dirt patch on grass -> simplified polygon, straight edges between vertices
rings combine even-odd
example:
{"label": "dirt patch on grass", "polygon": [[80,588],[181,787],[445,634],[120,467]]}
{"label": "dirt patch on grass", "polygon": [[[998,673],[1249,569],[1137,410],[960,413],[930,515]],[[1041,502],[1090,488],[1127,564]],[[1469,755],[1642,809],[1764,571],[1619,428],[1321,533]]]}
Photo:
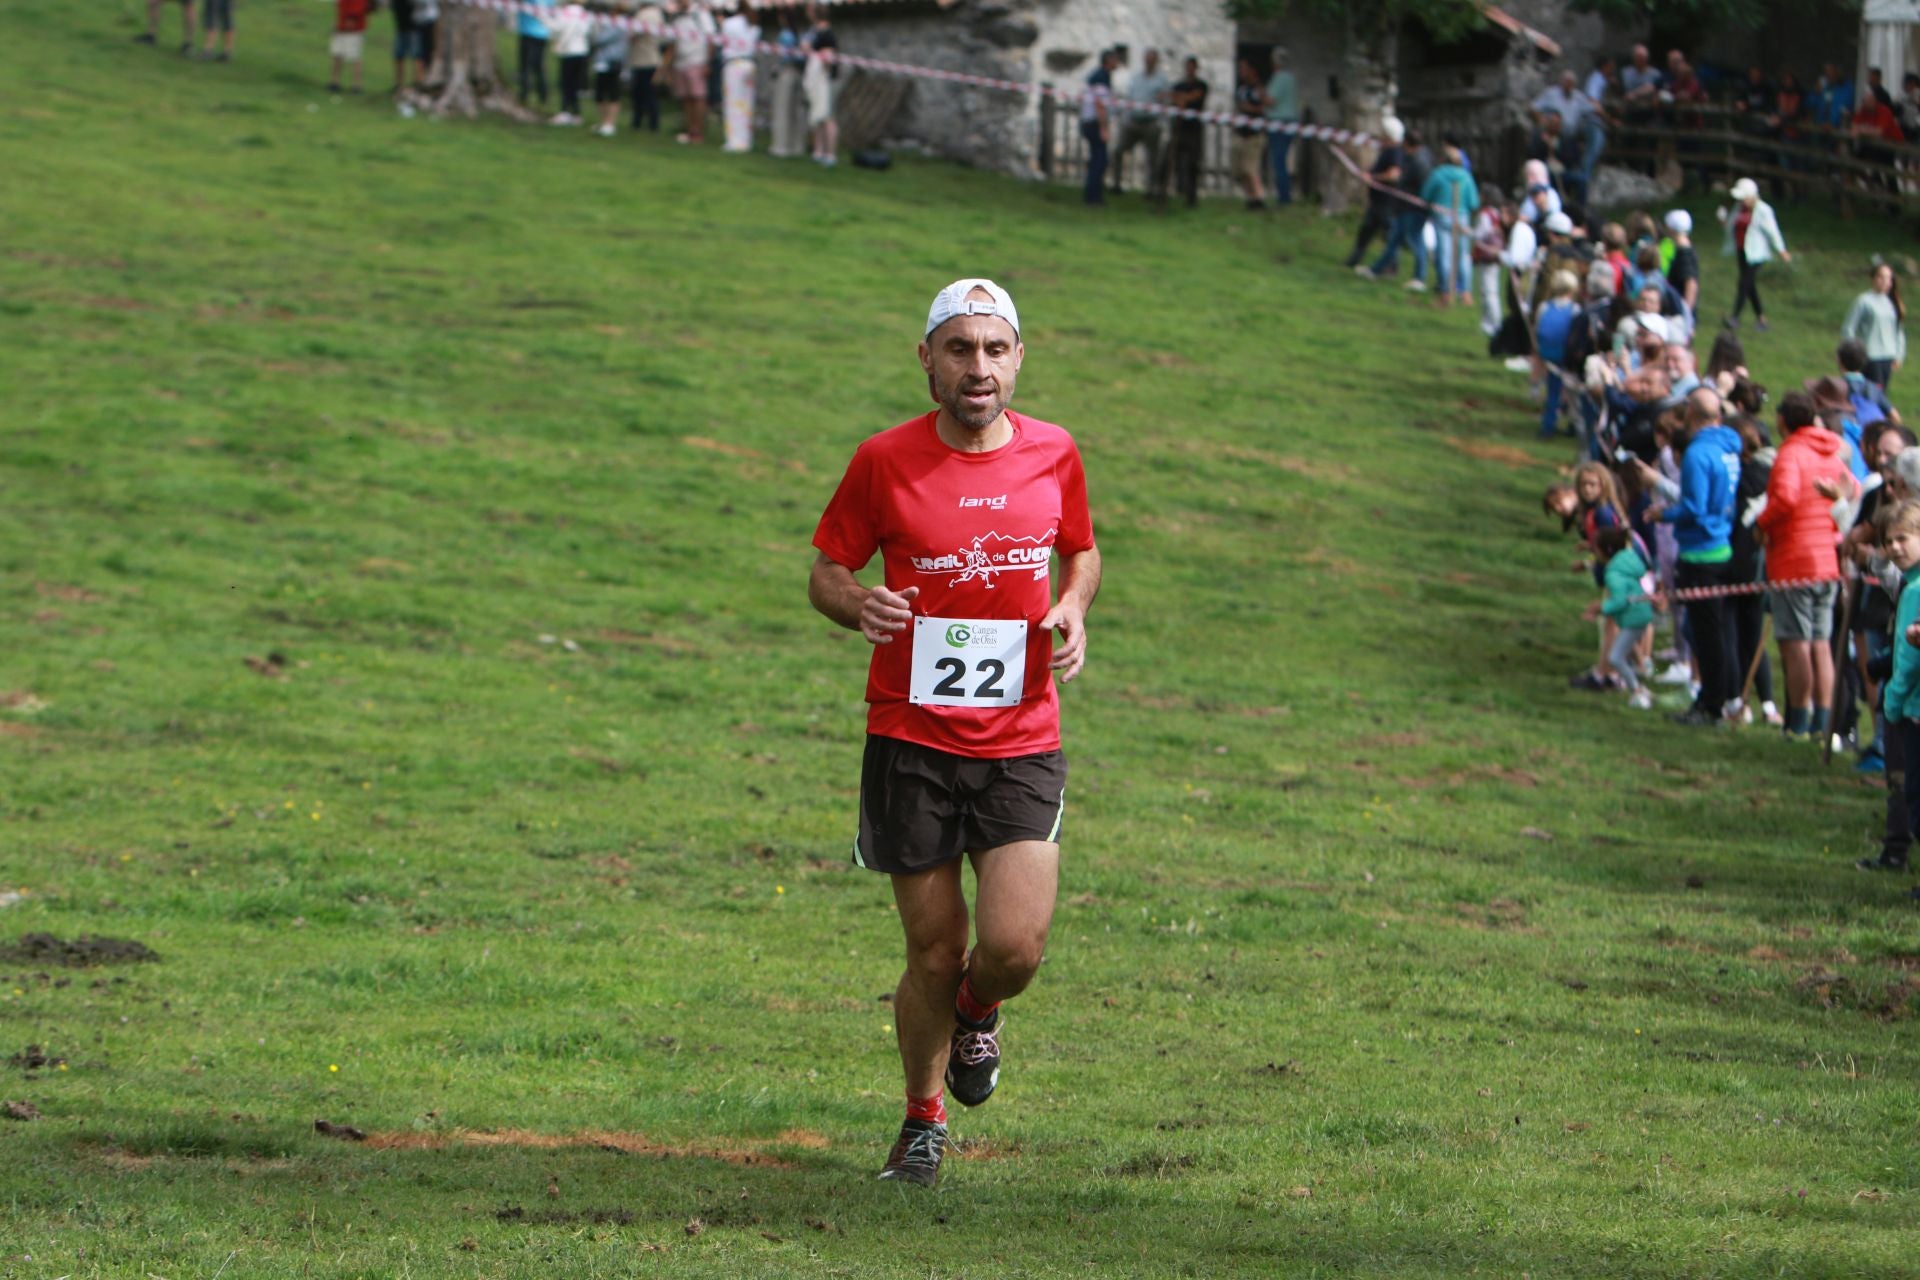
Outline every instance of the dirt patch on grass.
{"label": "dirt patch on grass", "polygon": [[28,933],[22,935],[18,943],[0,948],[0,962],[15,962],[39,966],[88,967],[122,963],[150,963],[160,961],[160,955],[138,941],[105,937],[81,936],[68,941],[46,933]]}
{"label": "dirt patch on grass", "polygon": [[1478,460],[1494,462],[1521,468],[1533,469],[1541,465],[1538,460],[1517,447],[1492,442],[1466,439],[1447,435],[1443,440],[1447,445],[1468,456]]}
{"label": "dirt patch on grass", "polygon": [[38,735],[41,731],[38,727],[13,721],[0,720],[0,737],[9,737],[30,738]]}
{"label": "dirt patch on grass", "polygon": [[969,1160],[993,1160],[1017,1158],[1024,1154],[1023,1145],[1017,1140],[993,1138],[984,1136],[958,1139],[950,1142],[950,1147],[958,1158]]}
{"label": "dirt patch on grass", "polygon": [[765,1147],[782,1144],[784,1137],[770,1143],[734,1142],[707,1144],[659,1142],[637,1133],[602,1131],[554,1134],[518,1129],[479,1131],[457,1129],[438,1132],[401,1131],[369,1132],[364,1145],[381,1150],[438,1150],[453,1146],[505,1146],[541,1150],[584,1148],[666,1159],[705,1159],[743,1167],[791,1167],[791,1163],[766,1153]]}
{"label": "dirt patch on grass", "polygon": [[36,582],[34,586],[36,594],[44,598],[56,599],[74,603],[97,603],[106,600],[105,596],[76,585],[41,582]]}
{"label": "dirt patch on grass", "polygon": [[1506,899],[1494,899],[1485,904],[1461,903],[1456,905],[1456,913],[1460,923],[1469,928],[1487,931],[1498,931],[1532,933],[1539,932],[1527,924],[1526,909],[1520,904]]}

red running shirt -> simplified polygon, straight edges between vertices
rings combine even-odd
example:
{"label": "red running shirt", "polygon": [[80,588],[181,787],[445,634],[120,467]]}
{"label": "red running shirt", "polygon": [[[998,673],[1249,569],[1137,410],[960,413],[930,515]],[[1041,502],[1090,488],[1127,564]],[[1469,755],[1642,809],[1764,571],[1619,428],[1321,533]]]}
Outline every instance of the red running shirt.
{"label": "red running shirt", "polygon": [[873,649],[867,685],[868,732],[972,758],[1005,758],[1054,750],[1060,746],[1058,700],[1051,672],[1052,634],[1038,627],[1051,605],[1050,552],[1069,557],[1095,545],[1083,467],[1072,438],[1060,427],[1009,412],[1014,437],[1006,445],[985,454],[956,451],[940,440],[932,412],[870,437],[859,447],[817,527],[813,543],[824,556],[856,572],[881,552],[887,589],[921,588],[912,606],[916,615],[957,619],[1024,619],[1029,625],[1021,702],[1005,707],[920,706],[909,701],[914,628]]}

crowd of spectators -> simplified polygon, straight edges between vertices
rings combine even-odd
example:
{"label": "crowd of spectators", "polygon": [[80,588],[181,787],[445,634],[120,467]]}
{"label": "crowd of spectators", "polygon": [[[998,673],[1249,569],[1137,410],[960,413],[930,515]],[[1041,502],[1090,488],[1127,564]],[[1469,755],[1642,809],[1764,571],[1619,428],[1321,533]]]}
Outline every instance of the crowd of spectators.
{"label": "crowd of spectators", "polygon": [[[1531,102],[1528,157],[1546,162],[1574,201],[1584,203],[1597,165],[1613,132],[1654,127],[1682,133],[1714,125],[1758,141],[1785,144],[1757,154],[1772,166],[1769,181],[1777,198],[1790,175],[1813,167],[1806,148],[1830,151],[1849,140],[1860,159],[1889,168],[1888,184],[1896,157],[1885,145],[1920,137],[1920,74],[1907,73],[1897,96],[1885,85],[1879,68],[1872,68],[1860,91],[1839,65],[1827,62],[1809,87],[1790,69],[1772,77],[1760,66],[1750,66],[1742,76],[1704,76],[1681,50],[1670,50],[1662,65],[1655,65],[1646,45],[1635,45],[1624,66],[1608,55],[1597,59],[1583,79],[1569,68]],[[1670,154],[1683,182],[1693,176],[1688,162],[1699,152],[1682,138]],[[1710,117],[1710,106],[1724,109]]]}
{"label": "crowd of spectators", "polygon": [[[825,167],[837,163],[838,132],[834,114],[839,42],[823,5],[778,5],[769,27],[763,27],[750,0],[664,0],[529,0],[518,12],[500,17],[515,33],[515,84],[520,105],[546,114],[554,126],[587,125],[600,137],[614,138],[623,106],[630,111],[630,128],[660,132],[662,89],[680,106],[680,144],[705,144],[709,106],[720,108],[725,151],[752,151],[763,61],[772,70],[767,114],[774,157],[796,157],[805,152]],[[333,0],[328,92],[363,93],[366,37],[378,9],[389,13],[393,38],[393,93],[430,88],[444,0]],[[205,58],[227,60],[233,48],[232,0],[204,0]],[[157,45],[165,0],[148,0],[148,27],[136,41]],[[182,2],[183,54],[193,55],[194,4]],[[778,49],[770,58],[758,47],[764,42]]]}
{"label": "crowd of spectators", "polygon": [[[1853,752],[1859,772],[1885,775],[1888,799],[1884,845],[1863,869],[1904,869],[1920,802],[1920,755],[1909,775],[1905,753],[1920,737],[1920,589],[1902,590],[1920,574],[1920,451],[1890,392],[1905,355],[1905,309],[1893,265],[1875,258],[1837,329],[1832,367],[1812,370],[1776,402],[1749,372],[1738,328],[1743,303],[1765,329],[1756,280],[1764,263],[1788,256],[1778,221],[1751,178],[1735,182],[1720,216],[1723,247],[1737,264],[1735,313],[1700,326],[1701,261],[1692,240],[1693,218],[1684,208],[1593,224],[1553,175],[1530,168],[1526,198],[1513,203],[1492,195],[1473,244],[1500,307],[1485,314],[1492,352],[1532,376],[1542,438],[1571,438],[1577,453],[1570,477],[1547,487],[1542,505],[1581,546],[1575,567],[1595,588],[1583,615],[1598,627],[1596,657],[1570,683],[1642,710],[1655,707],[1653,685],[1685,689],[1686,704],[1669,718],[1693,729],[1772,724],[1785,740]],[[1770,619],[1778,665],[1764,637]]]}

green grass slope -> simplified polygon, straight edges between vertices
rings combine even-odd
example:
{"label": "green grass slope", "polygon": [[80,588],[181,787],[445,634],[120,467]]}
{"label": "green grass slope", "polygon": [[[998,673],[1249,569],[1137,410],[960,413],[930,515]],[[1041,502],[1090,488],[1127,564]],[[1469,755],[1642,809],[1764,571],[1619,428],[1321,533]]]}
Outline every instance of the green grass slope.
{"label": "green grass slope", "polygon": [[[399,120],[378,101],[322,98],[327,5],[243,3],[239,62],[205,67],[132,45],[133,3],[0,12],[0,890],[0,944],[30,932],[138,939],[159,962],[70,969],[18,950],[0,957],[0,1094],[41,1114],[0,1124],[0,1276],[1201,1275],[1911,1275],[1916,1210],[1913,914],[1903,888],[1847,870],[1877,827],[1878,794],[1761,733],[1702,737],[1563,688],[1592,645],[1568,545],[1536,501],[1564,451],[1534,446],[1520,381],[1487,360],[1473,323],[1339,270],[1347,225],[1312,213],[1083,214],[1074,194],[911,160],[882,175],[515,126]],[[1007,1081],[990,1107],[955,1119],[964,1150],[932,1196],[871,1181],[899,1113],[889,1006],[901,943],[883,883],[848,866],[866,647],[806,608],[811,527],[855,443],[924,407],[911,344],[933,288],[976,271],[1009,284],[1029,324],[1020,407],[1074,430],[1086,458],[1108,572],[1085,675],[1063,697],[1074,776],[1061,909],[1043,978],[1011,1013]],[[1819,370],[1864,256],[1896,233],[1784,212],[1797,263],[1764,281],[1779,323],[1751,351],[1775,390]],[[314,1134],[316,1117],[373,1133],[365,1145]],[[1711,302],[1732,285],[1709,251]]]}

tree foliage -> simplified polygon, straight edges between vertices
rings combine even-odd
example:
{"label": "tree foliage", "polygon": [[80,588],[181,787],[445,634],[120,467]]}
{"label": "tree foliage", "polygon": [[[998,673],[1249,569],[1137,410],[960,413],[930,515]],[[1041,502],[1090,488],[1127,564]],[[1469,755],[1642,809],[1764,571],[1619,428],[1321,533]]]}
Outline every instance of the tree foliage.
{"label": "tree foliage", "polygon": [[[1697,24],[1704,29],[1727,28],[1754,30],[1764,26],[1772,14],[1792,4],[1797,8],[1808,0],[1574,0],[1574,9],[1597,14],[1622,25],[1636,26],[1658,19],[1670,23],[1676,21]],[[1836,13],[1857,15],[1862,7],[1861,0],[1820,0],[1824,5]]]}
{"label": "tree foliage", "polygon": [[1228,13],[1237,19],[1270,19],[1299,14],[1318,18],[1336,26],[1351,24],[1351,29],[1360,32],[1385,32],[1395,30],[1401,22],[1411,19],[1421,22],[1438,38],[1445,40],[1469,34],[1485,23],[1480,0],[1227,0]]}

